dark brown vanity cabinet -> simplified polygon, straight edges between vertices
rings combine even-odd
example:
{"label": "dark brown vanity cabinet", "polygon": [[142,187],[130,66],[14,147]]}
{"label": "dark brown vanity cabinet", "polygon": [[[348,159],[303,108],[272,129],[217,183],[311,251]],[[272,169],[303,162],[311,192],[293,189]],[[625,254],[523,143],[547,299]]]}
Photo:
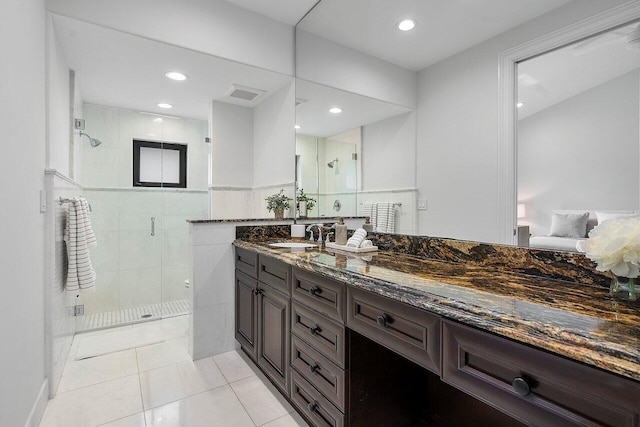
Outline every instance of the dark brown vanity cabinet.
{"label": "dark brown vanity cabinet", "polygon": [[414,307],[360,289],[348,288],[347,293],[347,327],[373,340],[435,373],[440,374],[440,317]]}
{"label": "dark brown vanity cabinet", "polygon": [[[235,335],[244,350],[263,370],[285,395],[289,395],[290,324],[291,302],[289,293],[290,267],[276,260],[259,256],[252,268],[251,257],[236,247],[235,324]],[[260,279],[265,279],[270,283],[265,283]]]}
{"label": "dark brown vanity cabinet", "polygon": [[442,380],[474,397],[527,424],[545,426],[587,426],[638,427],[640,420],[640,384],[519,343],[449,321],[443,321],[443,359]]}

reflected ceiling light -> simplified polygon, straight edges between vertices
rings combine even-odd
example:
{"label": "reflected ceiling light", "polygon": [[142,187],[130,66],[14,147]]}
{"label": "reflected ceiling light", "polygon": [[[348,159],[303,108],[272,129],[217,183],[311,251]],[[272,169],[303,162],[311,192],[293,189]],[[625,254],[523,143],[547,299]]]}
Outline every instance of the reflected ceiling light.
{"label": "reflected ceiling light", "polygon": [[173,105],[166,103],[158,103],[157,106],[164,109],[168,109],[173,108]]}
{"label": "reflected ceiling light", "polygon": [[329,112],[333,114],[338,114],[342,112],[342,109],[338,107],[333,107],[329,109]]}
{"label": "reflected ceiling light", "polygon": [[408,18],[410,19],[404,19],[398,22],[397,24],[397,28],[402,31],[408,31],[412,30],[415,26],[417,22],[413,19]]}
{"label": "reflected ceiling light", "polygon": [[627,44],[626,46],[627,50],[636,51],[640,51],[640,28],[638,28],[627,35]]}
{"label": "reflected ceiling light", "polygon": [[517,108],[520,108],[524,106],[525,105],[524,102],[518,102],[516,105]]}
{"label": "reflected ceiling light", "polygon": [[300,129],[301,127],[301,126],[296,124],[294,127],[296,129]]}
{"label": "reflected ceiling light", "polygon": [[155,118],[151,121],[158,123],[160,123],[164,120],[160,117],[156,117],[158,118]]}
{"label": "reflected ceiling light", "polygon": [[185,74],[180,72],[175,71],[171,71],[166,73],[165,72],[165,76],[170,79],[177,81],[183,81],[187,79],[189,77]]}

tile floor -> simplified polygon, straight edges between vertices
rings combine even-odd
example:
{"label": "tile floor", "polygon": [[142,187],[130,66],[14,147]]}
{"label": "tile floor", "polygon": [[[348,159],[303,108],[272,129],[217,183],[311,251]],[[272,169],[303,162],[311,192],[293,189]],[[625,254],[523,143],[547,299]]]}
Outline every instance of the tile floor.
{"label": "tile floor", "polygon": [[303,420],[240,350],[226,353],[192,362],[187,350],[188,316],[182,316],[143,324],[148,328],[161,328],[164,342],[134,348],[76,361],[76,354],[83,344],[107,333],[111,344],[119,334],[125,340],[130,339],[131,329],[144,327],[137,325],[76,335],[63,374],[56,397],[49,401],[40,427],[85,427],[101,426],[110,427],[187,427],[198,426],[209,427],[256,426],[273,427],[308,426]]}

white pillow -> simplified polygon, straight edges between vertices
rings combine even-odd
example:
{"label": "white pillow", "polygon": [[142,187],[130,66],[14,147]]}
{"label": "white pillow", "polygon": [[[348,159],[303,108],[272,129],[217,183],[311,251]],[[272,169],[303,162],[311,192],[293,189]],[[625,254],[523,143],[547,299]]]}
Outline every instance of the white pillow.
{"label": "white pillow", "polygon": [[598,223],[599,224],[603,223],[604,221],[616,219],[620,219],[636,217],[639,215],[636,213],[614,213],[600,212],[596,212],[596,215]]}
{"label": "white pillow", "polygon": [[586,228],[589,217],[589,212],[573,214],[553,212],[552,215],[552,221],[551,225],[550,236],[580,238],[584,238],[586,235]]}

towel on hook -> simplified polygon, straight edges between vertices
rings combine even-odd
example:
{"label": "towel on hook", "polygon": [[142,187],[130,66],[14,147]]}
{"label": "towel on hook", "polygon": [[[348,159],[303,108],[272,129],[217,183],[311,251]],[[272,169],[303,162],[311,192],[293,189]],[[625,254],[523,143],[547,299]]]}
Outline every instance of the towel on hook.
{"label": "towel on hook", "polygon": [[91,289],[95,286],[96,273],[93,268],[89,254],[89,249],[98,245],[91,224],[89,214],[89,204],[83,197],[75,197],[68,202],[67,222],[64,237],[67,247],[68,265],[66,285],[67,292],[74,292]]}
{"label": "towel on hook", "polygon": [[373,231],[377,231],[376,227],[378,216],[378,203],[376,202],[368,201],[363,203],[362,215],[370,218],[370,222],[373,226]]}

